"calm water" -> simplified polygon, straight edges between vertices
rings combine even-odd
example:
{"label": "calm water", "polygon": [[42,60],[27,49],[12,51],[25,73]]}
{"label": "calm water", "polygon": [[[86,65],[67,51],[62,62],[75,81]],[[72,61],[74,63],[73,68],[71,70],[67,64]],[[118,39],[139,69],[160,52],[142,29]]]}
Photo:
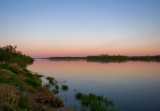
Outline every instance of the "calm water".
{"label": "calm water", "polygon": [[27,67],[32,71],[40,73],[46,76],[51,76],[55,78],[59,81],[67,81],[65,84],[69,85],[69,90],[66,92],[62,92],[57,96],[61,96],[67,106],[76,107],[79,111],[79,102],[74,98],[75,90],[85,93],[89,93],[91,92],[100,95],[102,95],[107,98],[113,100],[116,105],[116,107],[121,109],[121,111],[160,111],[160,63],[152,62],[135,62],[113,63],[88,62],[84,60],[74,61],[52,61],[44,59],[37,59],[33,64]]}

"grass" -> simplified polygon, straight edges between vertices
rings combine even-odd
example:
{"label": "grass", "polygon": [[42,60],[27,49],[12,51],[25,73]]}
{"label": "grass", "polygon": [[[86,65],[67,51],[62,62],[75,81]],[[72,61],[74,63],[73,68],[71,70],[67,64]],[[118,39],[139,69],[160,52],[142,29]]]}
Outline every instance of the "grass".
{"label": "grass", "polygon": [[20,96],[19,99],[17,106],[22,109],[29,109],[28,102],[28,100],[26,96],[22,97],[24,96]]}
{"label": "grass", "polygon": [[[68,90],[68,86],[63,84],[62,86],[61,84],[61,90],[60,88],[60,84],[52,77],[46,77],[46,78],[49,82],[48,83],[43,86],[45,86],[52,90],[53,94],[57,94],[61,91],[67,91]],[[54,86],[54,87],[53,88],[53,86]]]}
{"label": "grass", "polygon": [[61,86],[63,91],[67,91],[68,90],[68,86],[67,85],[63,85]]}
{"label": "grass", "polygon": [[54,78],[52,77],[46,77],[46,78],[52,86],[53,85],[56,84],[54,82]]}
{"label": "grass", "polygon": [[85,107],[89,108],[90,111],[118,111],[118,110],[114,108],[114,104],[113,101],[107,99],[102,96],[96,95],[92,93],[88,94],[85,94],[78,92],[75,97],[81,102],[82,106],[85,106],[81,108],[83,108],[84,111],[86,111],[86,109],[84,108]]}
{"label": "grass", "polygon": [[26,78],[25,81],[26,82],[30,85],[32,85],[34,87],[40,87],[42,85],[36,80],[34,80],[30,78]]}
{"label": "grass", "polygon": [[19,72],[18,68],[20,68],[15,64],[5,63],[1,63],[0,66],[0,68],[9,70],[16,74],[20,73]]}

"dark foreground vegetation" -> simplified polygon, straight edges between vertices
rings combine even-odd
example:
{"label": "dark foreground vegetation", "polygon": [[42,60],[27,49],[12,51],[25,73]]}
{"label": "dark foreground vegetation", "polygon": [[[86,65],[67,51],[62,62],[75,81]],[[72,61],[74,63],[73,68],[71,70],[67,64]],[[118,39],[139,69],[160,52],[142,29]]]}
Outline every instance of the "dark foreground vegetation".
{"label": "dark foreground vegetation", "polygon": [[[58,82],[52,77],[47,77],[45,78],[49,81],[47,85],[46,83],[45,86],[52,90],[53,93],[56,94],[57,94],[61,91],[67,91],[69,87],[68,86],[63,84],[62,85],[58,84],[60,83]],[[61,87],[60,88],[60,86],[61,86]]]}
{"label": "dark foreground vegetation", "polygon": [[[63,107],[64,106],[62,100],[55,96],[53,94],[46,86],[42,86],[40,77],[42,77],[41,75],[35,74],[30,71],[26,69],[26,66],[34,61],[31,57],[23,55],[20,51],[16,51],[16,47],[11,46],[7,46],[5,47],[1,47],[0,50],[0,110],[3,111],[52,111],[67,111],[71,110]],[[62,107],[64,108],[59,108]]]}
{"label": "dark foreground vegetation", "polygon": [[107,100],[109,99],[102,97],[104,96],[98,96],[94,94],[90,93],[91,94],[84,94],[79,92],[77,93],[76,94],[76,98],[81,102],[82,106],[82,111],[88,111],[87,109],[89,109],[89,111],[118,111],[120,111],[116,109],[112,100]]}

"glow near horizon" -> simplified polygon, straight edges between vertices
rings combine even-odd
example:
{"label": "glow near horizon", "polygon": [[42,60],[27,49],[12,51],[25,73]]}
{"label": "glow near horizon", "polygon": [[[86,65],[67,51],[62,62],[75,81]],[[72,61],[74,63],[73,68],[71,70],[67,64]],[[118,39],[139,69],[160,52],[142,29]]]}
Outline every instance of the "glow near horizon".
{"label": "glow near horizon", "polygon": [[18,50],[20,50],[24,53],[33,57],[63,56],[78,56],[95,55],[104,54],[102,53],[113,55],[113,54],[130,55],[155,55],[160,54],[160,1],[156,0],[76,0],[28,0],[24,1],[20,0],[0,0],[0,45],[2,46],[10,44],[18,46]]}

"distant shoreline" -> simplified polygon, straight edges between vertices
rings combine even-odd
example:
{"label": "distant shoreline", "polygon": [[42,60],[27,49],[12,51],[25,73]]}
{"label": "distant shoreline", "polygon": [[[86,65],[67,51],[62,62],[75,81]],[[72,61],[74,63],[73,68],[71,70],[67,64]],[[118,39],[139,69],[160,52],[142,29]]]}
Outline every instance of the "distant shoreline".
{"label": "distant shoreline", "polygon": [[99,56],[94,56],[78,57],[55,57],[41,58],[42,59],[57,60],[82,60],[80,59],[90,61],[95,61],[99,62],[97,61],[104,62],[117,62],[132,61],[155,61],[160,62],[160,55],[152,56],[129,56],[113,55],[101,55]]}
{"label": "distant shoreline", "polygon": [[79,59],[86,59],[86,57],[50,57],[46,59],[76,59],[74,60]]}

